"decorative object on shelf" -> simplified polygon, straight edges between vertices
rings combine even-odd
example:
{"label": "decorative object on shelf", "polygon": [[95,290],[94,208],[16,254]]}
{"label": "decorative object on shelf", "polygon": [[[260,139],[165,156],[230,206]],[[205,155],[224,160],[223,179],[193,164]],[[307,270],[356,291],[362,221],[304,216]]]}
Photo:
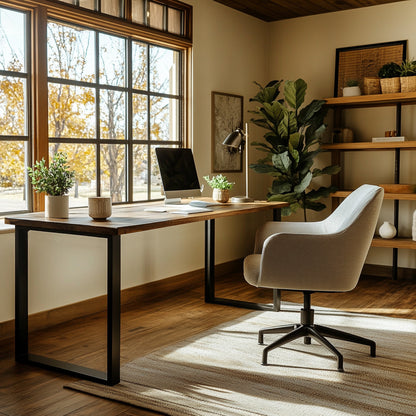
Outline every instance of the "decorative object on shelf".
{"label": "decorative object on shelf", "polygon": [[348,128],[342,128],[341,131],[341,142],[345,143],[349,143],[354,141],[354,133],[352,129]]}
{"label": "decorative object on shelf", "polygon": [[28,174],[31,179],[34,190],[39,193],[46,192],[45,207],[45,217],[56,218],[69,218],[69,199],[67,193],[74,184],[75,173],[68,166],[66,154],[57,151],[48,167],[44,158],[40,161],[36,161],[32,168],[28,167]]}
{"label": "decorative object on shelf", "polygon": [[339,172],[340,168],[335,165],[326,167],[322,169],[313,168],[314,159],[320,151],[319,140],[325,130],[324,118],[327,111],[324,100],[315,100],[300,109],[304,102],[307,88],[306,82],[301,79],[294,81],[286,81],[284,85],[284,99],[279,99],[280,87],[283,81],[272,81],[264,87],[256,83],[260,89],[255,97],[249,100],[258,103],[257,109],[251,112],[256,116],[250,121],[268,132],[264,135],[266,143],[262,142],[253,143],[258,149],[266,153],[265,157],[250,165],[257,173],[267,173],[273,177],[272,185],[267,196],[268,200],[289,202],[290,206],[282,209],[282,214],[287,216],[299,209],[303,210],[305,222],[307,208],[318,212],[325,208],[325,204],[318,202],[320,198],[327,197],[337,189],[333,186],[327,187],[322,186],[318,189],[313,189],[312,179],[322,175],[331,175]]}
{"label": "decorative object on shelf", "polygon": [[413,59],[407,59],[402,62],[400,69],[400,76],[401,92],[412,92],[416,91],[416,61]]}
{"label": "decorative object on shelf", "polygon": [[361,90],[359,84],[360,83],[356,80],[348,80],[346,83],[346,87],[343,88],[343,96],[360,96],[361,94]]}
{"label": "decorative object on shelf", "polygon": [[211,178],[208,176],[204,176],[204,178],[207,182],[209,186],[213,189],[213,193],[212,197],[214,201],[224,203],[228,202],[229,198],[229,190],[233,188],[234,182],[229,182],[225,175],[219,174]]}
{"label": "decorative object on shelf", "polygon": [[406,141],[405,136],[395,136],[391,135],[393,136],[375,137],[373,137],[372,140],[373,143],[379,143],[398,142],[402,142]]}
{"label": "decorative object on shelf", "polygon": [[[378,85],[377,78],[379,69],[385,64],[390,62],[394,62],[400,65],[406,58],[407,40],[397,41],[373,44],[340,48],[336,49],[335,77],[334,90],[334,97],[338,97],[342,96],[342,88],[346,83],[347,80],[352,79],[358,80],[361,89],[366,94],[377,94],[381,91],[377,91]],[[372,78],[371,89],[369,91],[370,83],[366,85],[365,78]]]}
{"label": "decorative object on shelf", "polygon": [[212,126],[212,172],[242,172],[242,152],[229,152],[223,145],[223,140],[230,132],[243,127],[243,96],[219,92],[212,92],[211,96]]}
{"label": "decorative object on shelf", "polygon": [[98,197],[88,197],[88,213],[90,217],[97,221],[104,221],[111,216],[112,212],[112,202],[111,197]]}
{"label": "decorative object on shelf", "polygon": [[364,95],[371,95],[380,94],[381,92],[380,81],[379,77],[364,77],[364,82],[363,80],[364,86]]}
{"label": "decorative object on shelf", "polygon": [[407,194],[411,194],[416,192],[416,185],[414,184],[380,184],[379,186],[383,188],[386,193]]}
{"label": "decorative object on shelf", "polygon": [[380,79],[381,90],[383,94],[396,93],[400,92],[400,79],[401,69],[400,65],[394,62],[390,62],[383,65],[380,69],[378,74]]}
{"label": "decorative object on shelf", "polygon": [[416,209],[413,213],[412,231],[412,240],[415,241],[416,241]]}
{"label": "decorative object on shelf", "polygon": [[395,237],[397,232],[395,226],[387,221],[386,221],[380,226],[379,230],[379,234],[381,238],[386,239],[391,239]]}

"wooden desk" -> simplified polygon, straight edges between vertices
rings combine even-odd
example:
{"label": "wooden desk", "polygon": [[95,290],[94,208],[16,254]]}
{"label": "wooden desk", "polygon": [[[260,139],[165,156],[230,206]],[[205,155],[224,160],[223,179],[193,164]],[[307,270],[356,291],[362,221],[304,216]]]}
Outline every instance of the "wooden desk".
{"label": "wooden desk", "polygon": [[[214,211],[195,214],[184,215],[168,213],[159,213],[143,211],[153,205],[162,205],[158,203],[151,203],[114,206],[112,215],[107,222],[94,221],[87,215],[87,209],[71,209],[69,219],[57,219],[45,218],[43,212],[18,215],[6,218],[5,223],[15,225],[15,357],[18,362],[31,363],[101,383],[111,385],[117,384],[120,380],[120,297],[121,235],[131,233],[196,222],[205,221],[205,301],[209,302],[261,310],[278,310],[280,306],[280,298],[277,291],[274,292],[273,306],[215,297],[215,219],[269,210],[273,210],[273,220],[280,220],[280,208],[287,206],[284,202],[260,202],[241,204],[227,204],[212,207]],[[35,231],[81,235],[107,239],[107,373],[29,353],[28,338],[28,232]]]}

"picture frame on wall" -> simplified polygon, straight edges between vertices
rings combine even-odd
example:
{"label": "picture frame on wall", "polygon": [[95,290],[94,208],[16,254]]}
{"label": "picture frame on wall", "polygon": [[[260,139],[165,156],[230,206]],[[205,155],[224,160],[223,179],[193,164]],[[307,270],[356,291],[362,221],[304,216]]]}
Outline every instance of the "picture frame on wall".
{"label": "picture frame on wall", "polygon": [[340,48],[336,49],[335,77],[334,88],[334,97],[342,97],[342,90],[346,85],[348,80],[354,80],[358,81],[361,91],[364,91],[364,77],[378,77],[378,73],[381,67],[387,63],[394,62],[400,65],[406,58],[407,40],[396,41],[373,44]]}
{"label": "picture frame on wall", "polygon": [[216,173],[223,172],[242,172],[242,152],[231,152],[222,144],[228,135],[238,128],[243,128],[243,104],[244,96],[213,91],[211,95],[212,126],[211,131],[212,136],[211,140],[212,148],[212,171]]}

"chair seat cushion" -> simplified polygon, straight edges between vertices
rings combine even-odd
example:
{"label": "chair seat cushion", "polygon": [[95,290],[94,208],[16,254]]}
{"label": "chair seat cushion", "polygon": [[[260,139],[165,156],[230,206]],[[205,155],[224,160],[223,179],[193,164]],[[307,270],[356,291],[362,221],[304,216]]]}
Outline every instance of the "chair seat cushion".
{"label": "chair seat cushion", "polygon": [[246,281],[250,284],[258,287],[259,278],[261,261],[261,254],[253,254],[247,256],[244,260],[244,276]]}

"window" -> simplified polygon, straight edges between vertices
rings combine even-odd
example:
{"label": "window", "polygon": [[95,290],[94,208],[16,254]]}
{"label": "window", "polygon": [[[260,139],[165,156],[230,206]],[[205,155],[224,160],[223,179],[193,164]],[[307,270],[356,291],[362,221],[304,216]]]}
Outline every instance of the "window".
{"label": "window", "polygon": [[29,209],[29,196],[26,169],[29,157],[29,102],[30,80],[28,69],[30,67],[27,35],[29,31],[27,14],[4,8],[0,8],[0,60],[0,204],[0,211],[7,212],[24,211]]}
{"label": "window", "polygon": [[[76,173],[76,182],[70,193],[70,206],[87,206],[87,197],[96,195],[111,196],[114,203],[142,201],[161,198],[161,186],[155,153],[156,146],[180,147],[186,143],[185,102],[185,69],[189,42],[178,41],[158,36],[153,44],[150,34],[143,36],[143,29],[114,24],[114,18],[98,17],[83,9],[119,3],[124,5],[131,0],[102,2],[84,0],[66,1],[72,6],[47,6],[33,6],[34,0],[29,0],[26,12],[0,7],[0,37],[4,46],[0,52],[0,214],[31,210],[31,187],[28,183],[26,168],[34,160],[53,155],[59,151],[66,152],[70,164]],[[164,28],[169,24],[168,16],[172,7],[163,6]],[[33,209],[42,211],[42,200],[36,196]],[[38,8],[43,10],[38,19],[31,19],[31,12]],[[35,33],[33,55],[29,47],[31,33]],[[30,70],[32,60],[37,65],[34,74]],[[163,3],[145,1],[144,5],[149,8],[151,3]],[[65,11],[63,7],[72,7],[72,12]],[[47,33],[43,38],[37,33]],[[35,26],[29,27],[32,20]]]}

